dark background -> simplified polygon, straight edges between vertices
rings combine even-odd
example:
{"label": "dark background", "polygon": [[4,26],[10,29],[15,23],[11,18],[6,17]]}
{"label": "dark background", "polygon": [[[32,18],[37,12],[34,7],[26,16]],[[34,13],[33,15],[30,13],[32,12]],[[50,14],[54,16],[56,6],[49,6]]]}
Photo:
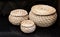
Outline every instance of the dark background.
{"label": "dark background", "polygon": [[[60,37],[60,6],[59,8],[60,5],[59,4],[60,2],[57,0],[4,0],[6,1],[0,0],[0,37]],[[24,9],[28,11],[28,14],[30,10],[33,5],[37,5],[35,4],[44,4],[52,6],[55,8],[56,8],[58,17],[56,22],[51,26],[47,28],[45,28],[37,27],[36,31],[32,33],[28,34],[26,34],[22,32],[21,31],[19,26],[14,26],[8,21],[8,17],[10,13],[11,10],[18,9]],[[59,3],[58,3],[58,2],[59,2]]]}

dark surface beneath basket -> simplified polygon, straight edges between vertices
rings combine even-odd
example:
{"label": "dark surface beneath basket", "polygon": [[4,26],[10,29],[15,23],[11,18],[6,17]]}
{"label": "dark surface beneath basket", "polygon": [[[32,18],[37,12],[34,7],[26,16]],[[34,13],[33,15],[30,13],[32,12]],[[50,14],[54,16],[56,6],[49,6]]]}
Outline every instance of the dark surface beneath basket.
{"label": "dark surface beneath basket", "polygon": [[19,37],[17,36],[24,37],[60,37],[60,28],[56,22],[54,25],[53,25],[47,28],[45,28],[37,27],[35,32],[28,34],[26,34],[22,32],[21,31],[19,26],[15,26],[11,24],[8,20],[8,17],[6,16],[0,16],[0,37],[6,37],[4,36],[8,37],[6,36],[10,37],[14,36],[15,37]]}
{"label": "dark surface beneath basket", "polygon": [[[26,0],[27,2],[26,3],[22,5],[22,4],[17,3],[19,1],[15,2],[11,1],[6,2],[0,1],[0,12],[1,10],[0,15],[0,37],[60,37],[60,25],[59,27],[60,23],[60,12],[59,14],[58,9],[57,2],[52,0],[46,1],[39,1],[41,0],[37,1],[33,1],[33,0],[29,2],[29,1]],[[38,4],[42,3],[41,4],[43,3],[44,4],[50,5],[56,8],[57,10],[58,17],[56,22],[51,26],[47,28],[45,28],[37,27],[35,32],[28,34],[26,34],[21,31],[19,26],[15,26],[10,23],[8,19],[8,16],[11,10],[19,8],[26,9],[29,13],[31,6],[32,6],[36,4],[40,3]],[[22,0],[21,2],[20,0],[21,3],[25,0]],[[16,5],[15,6],[16,3],[18,4]],[[4,5],[4,3],[5,3],[5,4]]]}

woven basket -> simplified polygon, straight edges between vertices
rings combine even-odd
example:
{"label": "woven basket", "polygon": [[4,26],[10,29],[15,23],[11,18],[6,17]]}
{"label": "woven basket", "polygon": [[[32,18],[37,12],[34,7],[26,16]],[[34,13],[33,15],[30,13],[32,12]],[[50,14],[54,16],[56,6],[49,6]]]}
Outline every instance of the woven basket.
{"label": "woven basket", "polygon": [[29,19],[35,22],[36,25],[42,27],[48,27],[52,25],[54,22],[55,24],[55,22],[57,18],[57,16],[56,9],[50,6],[46,5],[36,5],[32,7],[30,12],[29,15]]}
{"label": "woven basket", "polygon": [[9,21],[14,25],[19,25],[23,20],[27,20],[28,18],[28,14],[25,10],[21,9],[17,9],[12,11],[11,12],[9,16]]}

